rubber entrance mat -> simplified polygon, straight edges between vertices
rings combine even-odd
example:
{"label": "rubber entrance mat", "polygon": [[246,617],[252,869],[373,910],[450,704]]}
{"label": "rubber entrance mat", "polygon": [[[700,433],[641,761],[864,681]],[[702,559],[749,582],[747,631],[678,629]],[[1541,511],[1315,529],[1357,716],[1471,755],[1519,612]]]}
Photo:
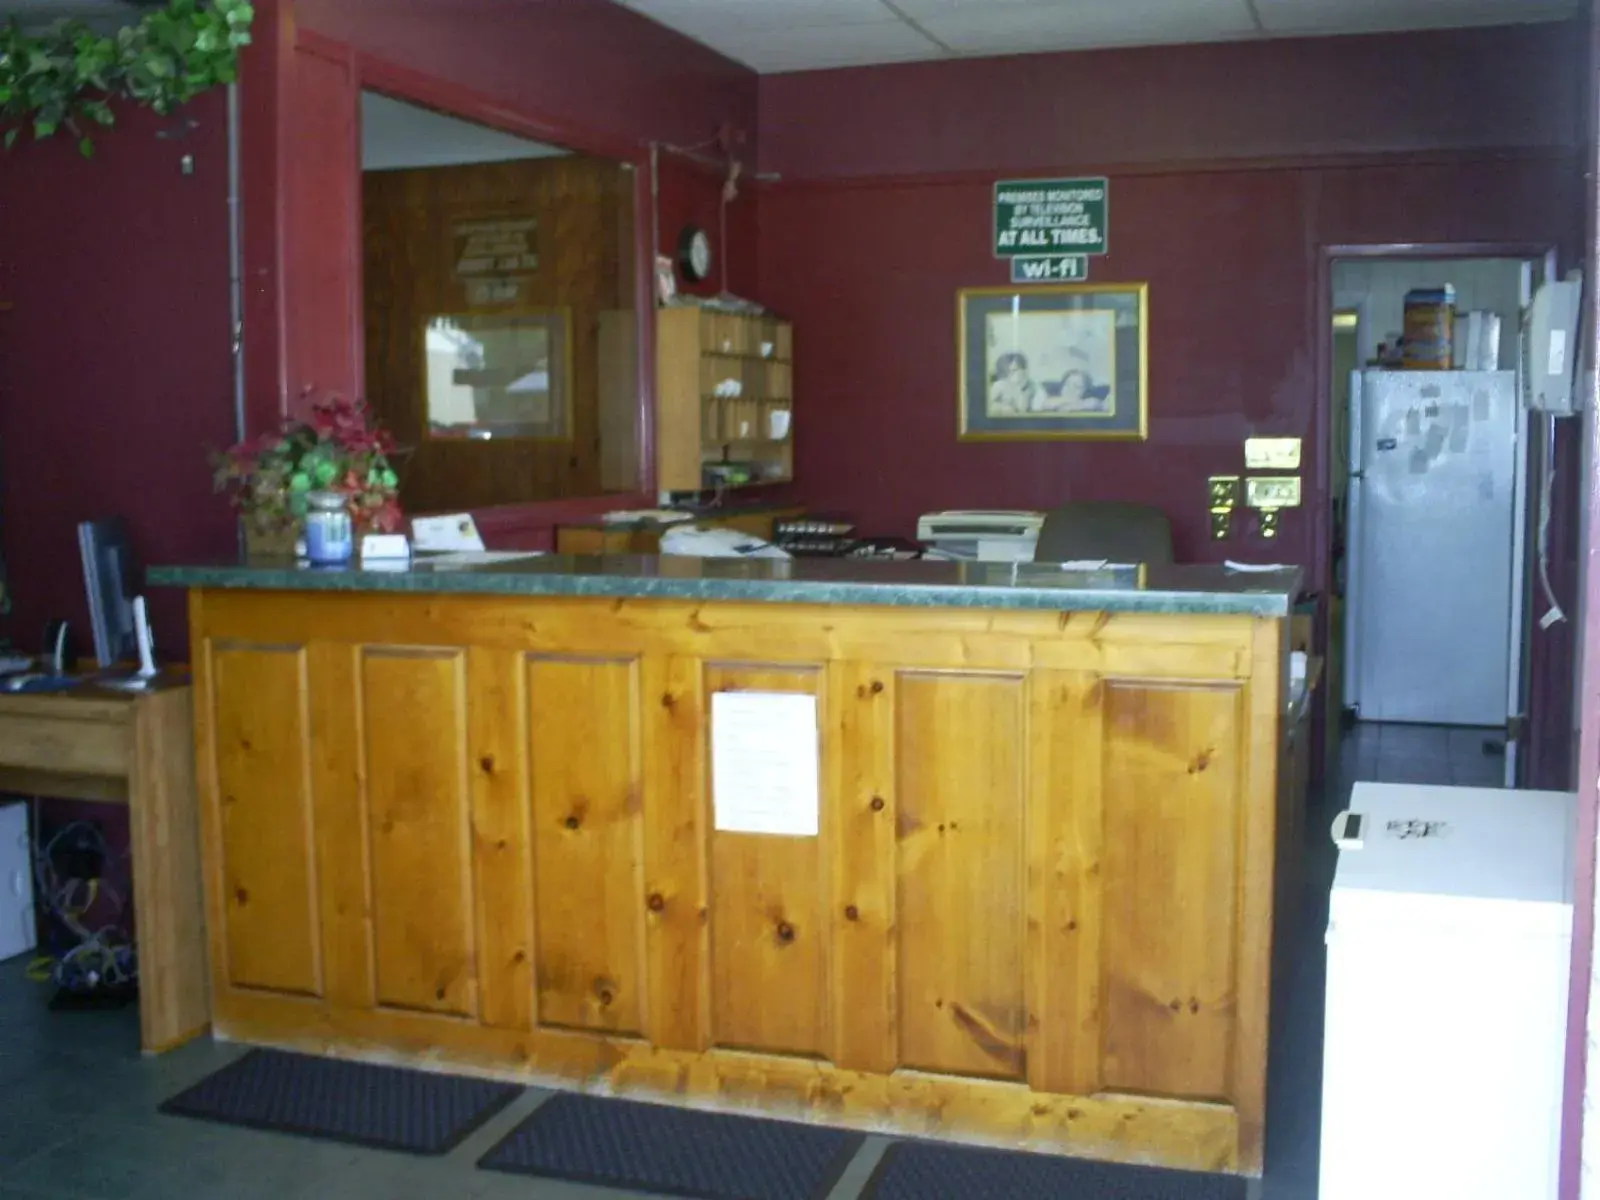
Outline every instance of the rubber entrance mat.
{"label": "rubber entrance mat", "polygon": [[725,1114],[701,1112],[615,1099],[563,1093],[551,1097],[479,1162],[479,1166],[493,1171],[553,1178],[708,1200],[822,1200],[836,1183],[864,1138],[861,1134],[827,1128]]}
{"label": "rubber entrance mat", "polygon": [[520,1086],[471,1078],[434,1074],[410,1069],[314,1057],[271,1050],[254,1050],[161,1105],[165,1113],[421,1155],[444,1155],[523,1092]]}
{"label": "rubber entrance mat", "polygon": [[918,1141],[892,1143],[862,1193],[862,1200],[973,1200],[980,1197],[1003,1197],[1007,1200],[1245,1200],[1248,1185],[1242,1178],[1104,1163],[1046,1155],[981,1149]]}

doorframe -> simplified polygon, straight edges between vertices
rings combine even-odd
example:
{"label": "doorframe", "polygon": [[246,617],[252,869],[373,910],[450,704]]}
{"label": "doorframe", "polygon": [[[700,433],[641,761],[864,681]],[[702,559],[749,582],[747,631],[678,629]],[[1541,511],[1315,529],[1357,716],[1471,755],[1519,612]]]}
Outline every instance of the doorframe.
{"label": "doorframe", "polygon": [[[1543,262],[1545,281],[1559,279],[1559,247],[1551,242],[1518,242],[1325,244],[1319,248],[1313,316],[1316,326],[1314,368],[1318,380],[1313,403],[1313,427],[1317,434],[1313,476],[1319,502],[1312,515],[1312,534],[1315,551],[1310,585],[1323,594],[1318,606],[1317,624],[1324,648],[1331,633],[1331,607],[1326,598],[1333,583],[1333,529],[1327,499],[1331,494],[1334,451],[1328,435],[1332,424],[1333,316],[1340,306],[1334,303],[1333,287],[1334,267],[1338,261],[1415,260],[1446,261],[1467,259],[1504,258]],[[1342,714],[1323,712],[1323,720],[1338,720]],[[1353,647],[1346,645],[1345,654],[1350,654]]]}

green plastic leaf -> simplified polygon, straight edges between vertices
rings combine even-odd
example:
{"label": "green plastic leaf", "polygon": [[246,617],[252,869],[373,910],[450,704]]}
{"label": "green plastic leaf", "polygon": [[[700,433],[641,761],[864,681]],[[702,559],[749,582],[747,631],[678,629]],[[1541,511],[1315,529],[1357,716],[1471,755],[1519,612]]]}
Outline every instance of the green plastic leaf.
{"label": "green plastic leaf", "polygon": [[20,128],[16,127],[12,127],[7,130],[4,136],[4,145],[6,150],[10,150],[17,140],[21,132]]}
{"label": "green plastic leaf", "polygon": [[82,157],[86,158],[90,158],[94,157],[96,150],[95,144],[91,138],[87,136],[82,136],[78,143],[78,148]]}

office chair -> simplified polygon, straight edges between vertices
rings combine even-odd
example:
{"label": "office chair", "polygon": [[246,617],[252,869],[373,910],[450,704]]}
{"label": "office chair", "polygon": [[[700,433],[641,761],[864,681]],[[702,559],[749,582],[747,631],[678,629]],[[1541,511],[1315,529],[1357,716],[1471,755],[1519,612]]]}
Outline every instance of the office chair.
{"label": "office chair", "polygon": [[1035,562],[1060,562],[1084,560],[1103,560],[1115,563],[1169,564],[1173,562],[1173,548],[1170,522],[1160,509],[1143,504],[1123,502],[1081,502],[1064,505],[1047,513],[1033,557]]}

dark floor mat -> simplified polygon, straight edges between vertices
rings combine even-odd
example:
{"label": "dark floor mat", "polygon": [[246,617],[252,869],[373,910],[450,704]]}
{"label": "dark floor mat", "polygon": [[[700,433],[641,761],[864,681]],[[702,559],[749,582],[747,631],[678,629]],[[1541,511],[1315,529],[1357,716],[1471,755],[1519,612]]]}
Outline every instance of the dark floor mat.
{"label": "dark floor mat", "polygon": [[447,1153],[524,1091],[517,1085],[408,1069],[256,1049],[160,1106],[165,1113],[421,1155],[440,1155]]}
{"label": "dark floor mat", "polygon": [[1240,1178],[1105,1163],[1047,1155],[991,1150],[917,1141],[894,1143],[889,1147],[862,1194],[862,1200],[972,1200],[977,1197],[1004,1197],[1008,1200],[1246,1200],[1247,1182]]}
{"label": "dark floor mat", "polygon": [[822,1200],[838,1180],[864,1136],[835,1129],[758,1118],[696,1111],[616,1099],[564,1093],[551,1097],[478,1163],[488,1170],[628,1188],[701,1200]]}

